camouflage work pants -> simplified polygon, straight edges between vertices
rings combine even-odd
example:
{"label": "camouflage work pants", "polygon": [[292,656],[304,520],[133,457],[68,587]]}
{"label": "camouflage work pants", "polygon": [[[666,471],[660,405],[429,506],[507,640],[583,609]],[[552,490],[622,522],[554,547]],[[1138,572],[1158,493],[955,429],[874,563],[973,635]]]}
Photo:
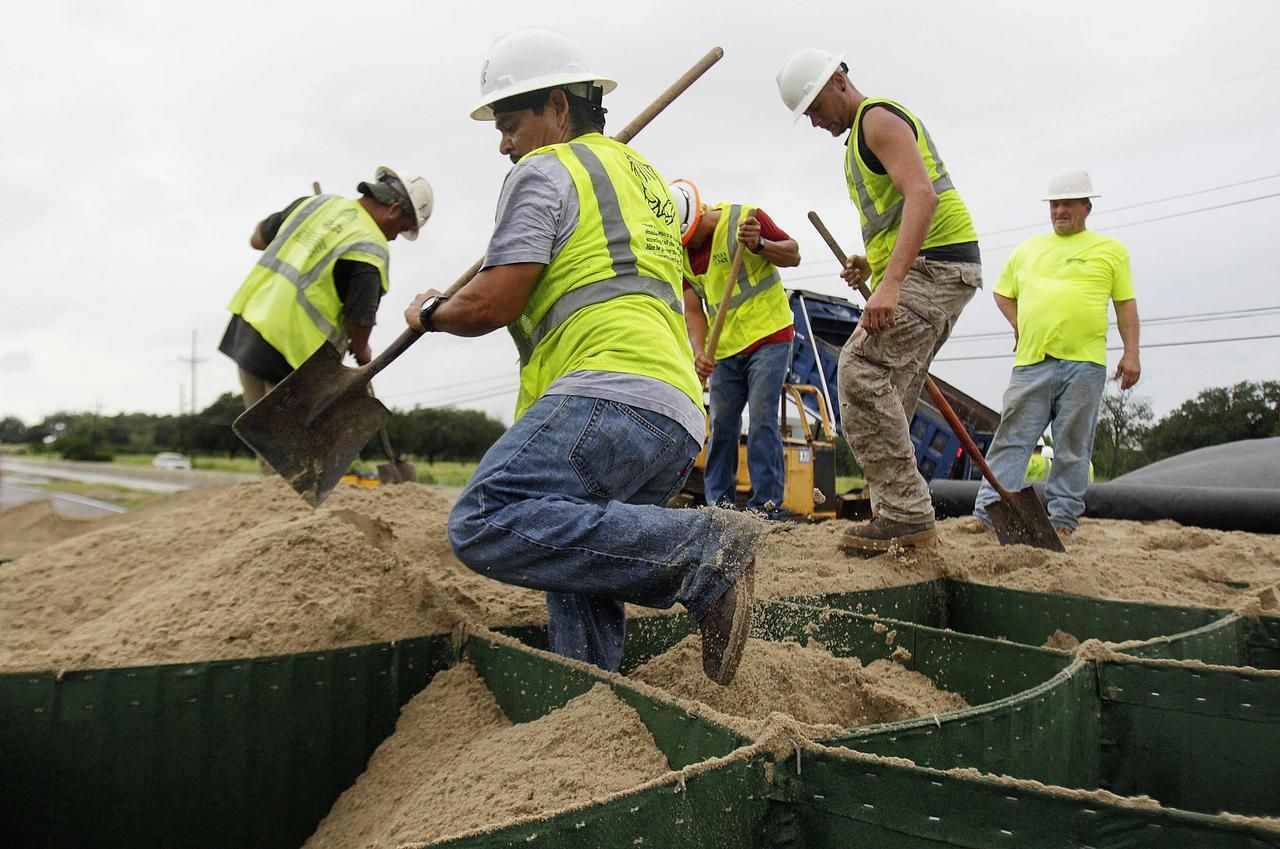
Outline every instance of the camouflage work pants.
{"label": "camouflage work pants", "polygon": [[932,523],[934,515],[927,484],[917,469],[909,427],[930,363],[950,334],[959,315],[982,282],[980,265],[917,258],[903,283],[897,308],[895,326],[872,336],[858,326],[841,351],[838,379],[843,430],[866,477],[873,510],[892,522]]}

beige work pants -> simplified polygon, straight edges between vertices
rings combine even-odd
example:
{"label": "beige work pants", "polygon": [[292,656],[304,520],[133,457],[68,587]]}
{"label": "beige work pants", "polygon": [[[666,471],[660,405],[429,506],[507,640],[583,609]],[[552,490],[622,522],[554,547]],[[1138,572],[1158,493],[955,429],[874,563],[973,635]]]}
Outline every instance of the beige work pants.
{"label": "beige work pants", "polygon": [[873,511],[892,522],[929,523],[935,518],[927,485],[917,468],[909,427],[930,363],[951,332],[960,313],[981,285],[981,266],[976,263],[956,263],[918,258],[913,264],[901,290],[894,328],[872,335],[858,327],[841,351],[838,380],[843,431],[867,479]]}
{"label": "beige work pants", "polygon": [[[273,388],[275,384],[268,382],[249,373],[242,368],[238,368],[239,376],[242,387],[244,404],[246,409],[252,406]],[[270,474],[272,471],[262,458],[258,457],[260,469],[263,474]]]}

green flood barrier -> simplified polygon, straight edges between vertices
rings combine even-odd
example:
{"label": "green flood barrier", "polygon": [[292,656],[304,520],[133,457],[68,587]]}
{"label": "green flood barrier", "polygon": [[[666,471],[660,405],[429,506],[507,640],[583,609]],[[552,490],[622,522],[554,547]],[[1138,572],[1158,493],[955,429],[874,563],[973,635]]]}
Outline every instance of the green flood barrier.
{"label": "green flood barrier", "polygon": [[[1133,658],[1093,661],[1035,647],[857,614],[776,602],[759,608],[761,632],[771,639],[817,639],[834,651],[870,661],[903,647],[912,653],[908,664],[977,704],[968,710],[852,731],[833,743],[921,758],[921,765],[805,742],[787,728],[758,743],[649,689],[539,652],[503,635],[471,634],[459,645],[442,636],[281,657],[136,668],[0,675],[0,828],[7,846],[299,847],[394,726],[399,708],[438,672],[464,657],[474,665],[514,722],[541,717],[602,680],[638,712],[676,772],[606,801],[440,844],[458,849],[507,846],[830,847],[839,846],[1280,847],[1280,833],[1207,814],[1218,806],[1244,813],[1272,813],[1277,775],[1257,760],[1276,762],[1277,674]],[[954,763],[986,769],[998,753],[1001,770],[1020,777],[1039,774],[1071,784],[1081,775],[1124,793],[1144,793],[1191,810],[1152,809],[1053,787],[933,771],[925,762],[944,763],[948,752],[961,753]],[[688,617],[661,617],[634,630],[630,661],[664,650],[688,632]],[[1201,783],[1222,782],[1217,797],[1188,780],[1170,741],[1199,735],[1199,750],[1220,749]],[[1183,673],[1196,676],[1198,691],[1181,691]],[[1253,723],[1249,738],[1237,736],[1240,722]],[[536,628],[520,635],[538,641]]]}
{"label": "green flood barrier", "polygon": [[1081,641],[1093,639],[1122,644],[1127,655],[1199,660],[1217,664],[1280,668],[1280,617],[1245,618],[1227,610],[1126,601],[1026,591],[945,579],[890,588],[788,598],[790,602],[910,621],[976,635],[1041,647],[1060,629]]}

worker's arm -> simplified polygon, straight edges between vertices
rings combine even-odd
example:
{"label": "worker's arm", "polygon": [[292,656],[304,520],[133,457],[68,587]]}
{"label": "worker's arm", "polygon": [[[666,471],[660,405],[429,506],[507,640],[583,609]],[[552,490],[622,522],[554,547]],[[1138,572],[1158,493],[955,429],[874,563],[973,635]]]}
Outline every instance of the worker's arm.
{"label": "worker's arm", "polygon": [[1139,353],[1139,317],[1135,299],[1114,302],[1117,323],[1124,349],[1113,379],[1119,381],[1121,390],[1127,390],[1138,382],[1141,372]]}
{"label": "worker's arm", "polygon": [[993,297],[998,308],[1002,314],[1012,327],[1014,334],[1014,349],[1016,352],[1018,341],[1018,315],[1017,300],[997,293],[993,293]]}
{"label": "worker's arm", "polygon": [[358,364],[363,365],[369,362],[373,358],[369,342],[372,327],[347,321],[343,326],[349,339],[349,350]]}
{"label": "worker's arm", "polygon": [[[539,263],[520,263],[516,264],[492,266],[481,271],[465,287],[435,309],[431,322],[434,330],[460,336],[471,337],[483,335],[512,323],[520,316],[544,266]],[[431,289],[416,296],[405,312],[406,323],[414,330],[424,331],[418,316],[423,302],[441,292]]]}
{"label": "worker's arm", "polygon": [[760,222],[753,216],[749,216],[740,223],[738,233],[738,240],[748,248],[778,267],[796,267],[801,260],[798,244],[794,238],[776,239],[764,238]]}
{"label": "worker's arm", "polygon": [[929,178],[912,129],[901,118],[885,109],[871,109],[865,115],[863,121],[866,143],[882,164],[891,180],[904,200],[897,239],[883,276],[865,307],[860,323],[868,332],[874,333],[893,327],[899,294],[908,271],[917,257],[930,226],[938,203],[938,197]]}
{"label": "worker's arm", "polygon": [[683,292],[684,311],[685,321],[691,346],[694,353],[695,367],[700,379],[706,380],[715,368],[715,359],[704,354],[708,325],[701,299],[693,289],[686,287]]}

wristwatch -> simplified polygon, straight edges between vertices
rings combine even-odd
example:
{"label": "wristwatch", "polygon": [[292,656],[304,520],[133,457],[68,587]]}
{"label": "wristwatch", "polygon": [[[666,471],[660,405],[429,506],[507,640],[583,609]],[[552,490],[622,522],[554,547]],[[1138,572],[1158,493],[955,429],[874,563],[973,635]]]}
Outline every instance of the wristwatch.
{"label": "wristwatch", "polygon": [[758,244],[752,251],[758,254],[762,253],[765,248],[766,244],[764,237],[760,236],[758,240]]}
{"label": "wristwatch", "polygon": [[420,322],[424,329],[424,332],[434,332],[436,329],[433,325],[431,318],[433,314],[443,302],[447,300],[447,296],[443,295],[435,295],[424,301],[420,309],[419,318]]}

